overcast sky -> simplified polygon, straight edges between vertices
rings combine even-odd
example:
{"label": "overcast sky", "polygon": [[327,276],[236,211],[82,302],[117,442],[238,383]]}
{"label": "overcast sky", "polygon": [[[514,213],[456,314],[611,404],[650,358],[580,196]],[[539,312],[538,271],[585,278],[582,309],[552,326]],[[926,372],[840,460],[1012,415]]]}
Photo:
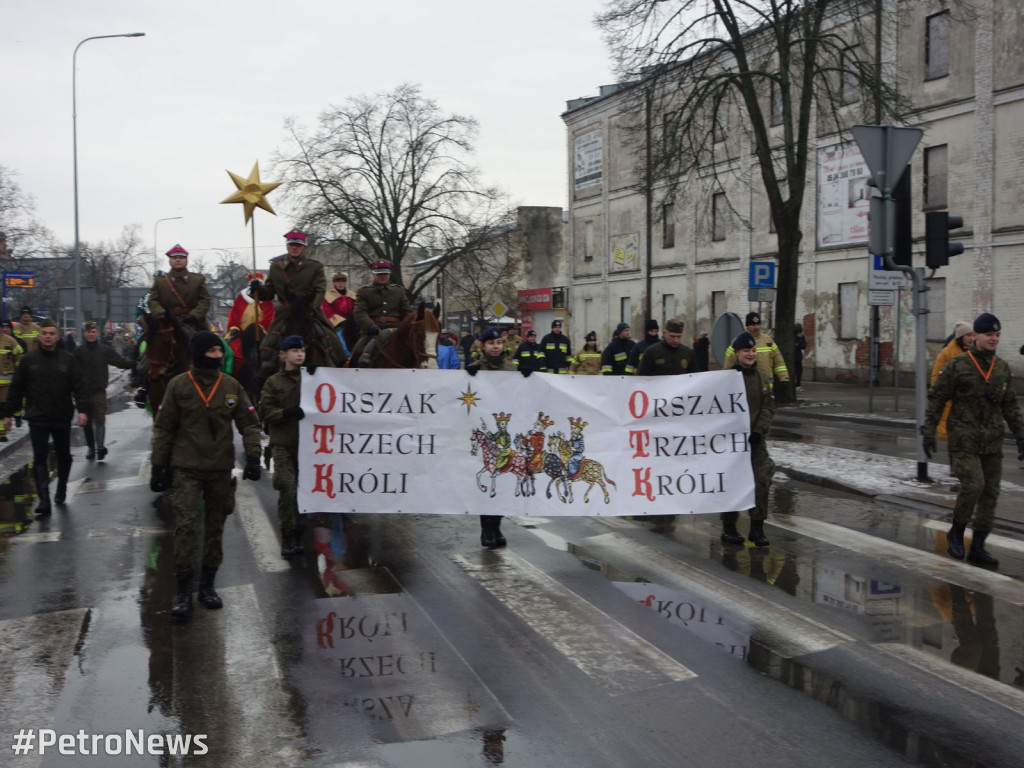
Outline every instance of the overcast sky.
{"label": "overcast sky", "polygon": [[[2,73],[0,80],[0,164],[18,173],[17,181],[37,202],[36,217],[66,243],[73,243],[72,55],[79,40],[96,35],[144,32],[146,37],[89,41],[80,48],[77,59],[78,145],[80,228],[82,241],[116,240],[124,224],[140,224],[143,238],[152,247],[156,220],[181,215],[158,226],[159,266],[165,267],[164,252],[178,241],[196,256],[215,248],[237,249],[248,260],[252,248],[241,205],[218,204],[235,190],[226,169],[245,178],[258,160],[263,181],[276,181],[270,169],[274,150],[286,146],[285,117],[311,127],[322,110],[351,96],[390,90],[404,82],[415,82],[445,110],[472,115],[481,123],[476,162],[486,183],[505,191],[516,204],[566,206],[566,133],[560,116],[568,99],[596,94],[598,85],[611,82],[608,58],[593,19],[604,0],[521,0],[515,3],[490,3],[477,0],[248,0],[39,0],[27,2],[6,1],[0,14]],[[255,211],[258,263],[283,251],[283,236],[292,223],[280,209],[278,217]],[[283,202],[280,189],[267,197],[276,209]]]}

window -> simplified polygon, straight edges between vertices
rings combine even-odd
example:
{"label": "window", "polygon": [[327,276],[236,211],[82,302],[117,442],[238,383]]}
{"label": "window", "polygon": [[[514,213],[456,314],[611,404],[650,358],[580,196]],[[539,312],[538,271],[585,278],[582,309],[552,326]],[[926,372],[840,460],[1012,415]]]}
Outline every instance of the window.
{"label": "window", "polygon": [[620,318],[619,322],[632,323],[631,318],[631,301],[630,297],[620,297]]}
{"label": "window", "polygon": [[676,317],[677,312],[675,294],[664,294],[662,297],[662,316],[665,321]]}
{"label": "window", "polygon": [[926,17],[925,64],[925,79],[929,80],[949,76],[950,54],[950,15],[948,10]]}
{"label": "window", "polygon": [[662,221],[662,248],[674,248],[675,226],[673,205],[662,205],[661,213]]}
{"label": "window", "polygon": [[927,328],[927,340],[932,341],[944,341],[953,328],[946,329],[946,278],[925,278],[925,284],[928,289],[926,297],[928,312],[926,316]]}
{"label": "window", "polygon": [[857,310],[858,306],[858,283],[839,283],[839,338],[844,339],[858,338]]}
{"label": "window", "polygon": [[714,193],[712,203],[712,240],[717,241],[722,241],[726,239],[726,199],[724,193]]}
{"label": "window", "polygon": [[923,201],[925,210],[946,208],[948,204],[948,145],[938,145],[926,148],[924,152]]}
{"label": "window", "polygon": [[662,124],[662,150],[665,152],[671,152],[671,146],[673,142],[674,131],[674,125],[677,113],[675,112],[667,112],[663,115]]}
{"label": "window", "polygon": [[859,70],[859,60],[855,49],[850,48],[843,51],[843,61],[840,79],[840,94],[842,103],[847,105],[859,102],[861,98],[861,86]]}
{"label": "window", "polygon": [[584,261],[592,261],[594,257],[594,221],[586,221],[584,225]]}
{"label": "window", "polygon": [[717,105],[715,111],[713,130],[713,140],[715,143],[724,141],[726,137],[727,117],[727,106],[724,101],[720,101]]}
{"label": "window", "polygon": [[782,124],[783,120],[783,102],[781,85],[778,80],[772,79],[770,89],[770,126],[776,126]]}
{"label": "window", "polygon": [[714,321],[727,311],[727,295],[725,291],[714,291],[712,294],[712,323]]}

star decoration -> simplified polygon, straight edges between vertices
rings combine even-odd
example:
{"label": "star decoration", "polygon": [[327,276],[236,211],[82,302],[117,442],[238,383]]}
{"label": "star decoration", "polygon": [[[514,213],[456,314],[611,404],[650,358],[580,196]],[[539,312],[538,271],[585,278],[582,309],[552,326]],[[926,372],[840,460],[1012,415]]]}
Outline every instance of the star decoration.
{"label": "star decoration", "polygon": [[466,406],[468,415],[472,407],[482,399],[478,397],[478,394],[472,391],[471,387],[468,387],[466,391],[457,399]]}
{"label": "star decoration", "polygon": [[266,198],[267,194],[281,184],[281,182],[261,183],[259,174],[258,161],[254,166],[248,178],[244,179],[228,170],[227,172],[237,188],[236,192],[221,202],[221,204],[240,203],[244,205],[245,224],[249,222],[255,208],[259,207],[274,215],[277,215]]}

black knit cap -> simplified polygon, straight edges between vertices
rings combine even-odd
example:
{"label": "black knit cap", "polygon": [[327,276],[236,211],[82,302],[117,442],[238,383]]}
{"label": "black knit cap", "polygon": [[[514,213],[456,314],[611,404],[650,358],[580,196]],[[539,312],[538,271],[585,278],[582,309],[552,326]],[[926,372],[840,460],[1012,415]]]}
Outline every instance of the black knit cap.
{"label": "black knit cap", "polygon": [[659,330],[659,325],[656,319],[651,318],[645,321],[645,331]]}
{"label": "black knit cap", "polygon": [[973,329],[975,333],[1001,332],[1001,323],[996,316],[990,313],[983,313],[976,318],[973,325]]}
{"label": "black knit cap", "polygon": [[761,319],[758,312],[751,312],[746,315],[745,326],[749,326],[753,324],[761,324]]}
{"label": "black knit cap", "polygon": [[587,333],[585,337],[585,341],[596,341],[597,339],[596,332],[594,331],[590,331],[592,332]]}
{"label": "black knit cap", "polygon": [[207,358],[205,355],[208,350],[214,347],[221,345],[221,338],[211,331],[200,331],[193,336],[190,343],[190,352],[193,365],[198,368],[215,368],[220,367],[222,361],[212,358]]}

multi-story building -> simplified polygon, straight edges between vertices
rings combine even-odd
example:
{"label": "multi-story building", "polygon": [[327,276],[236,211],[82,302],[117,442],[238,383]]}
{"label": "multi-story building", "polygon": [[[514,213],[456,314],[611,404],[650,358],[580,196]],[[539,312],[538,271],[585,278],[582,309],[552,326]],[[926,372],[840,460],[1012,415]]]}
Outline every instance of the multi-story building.
{"label": "multi-story building", "polygon": [[[1005,325],[1003,353],[1017,370],[1016,349],[1024,339],[1024,97],[1024,5],[1013,0],[977,0],[968,14],[959,5],[930,0],[885,0],[890,22],[882,26],[881,61],[912,105],[905,124],[922,128],[925,134],[911,161],[914,266],[924,266],[925,211],[946,210],[963,217],[966,225],[953,236],[965,244],[965,252],[928,278],[928,340],[934,356],[959,318],[971,319],[984,310],[994,312]],[[773,306],[749,300],[750,263],[776,260],[777,244],[756,161],[738,106],[718,114],[707,130],[722,133],[721,167],[690,176],[678,203],[661,211],[638,186],[637,153],[645,150],[636,133],[634,86],[603,86],[598,96],[569,101],[563,117],[568,129],[569,205],[568,284],[572,319],[606,336],[619,321],[640,324],[648,281],[652,314],[658,321],[680,316],[691,336],[708,329],[723,312],[761,311],[768,327]],[[811,341],[804,366],[819,381],[851,376],[866,380],[869,345],[869,258],[867,247],[868,174],[848,128],[864,121],[862,104],[868,97],[850,83],[848,122],[837,132],[825,118],[818,120],[804,207],[796,315]],[[898,330],[900,369],[912,376],[914,331],[910,291],[890,293],[896,305],[879,307],[883,381],[889,381]]]}

